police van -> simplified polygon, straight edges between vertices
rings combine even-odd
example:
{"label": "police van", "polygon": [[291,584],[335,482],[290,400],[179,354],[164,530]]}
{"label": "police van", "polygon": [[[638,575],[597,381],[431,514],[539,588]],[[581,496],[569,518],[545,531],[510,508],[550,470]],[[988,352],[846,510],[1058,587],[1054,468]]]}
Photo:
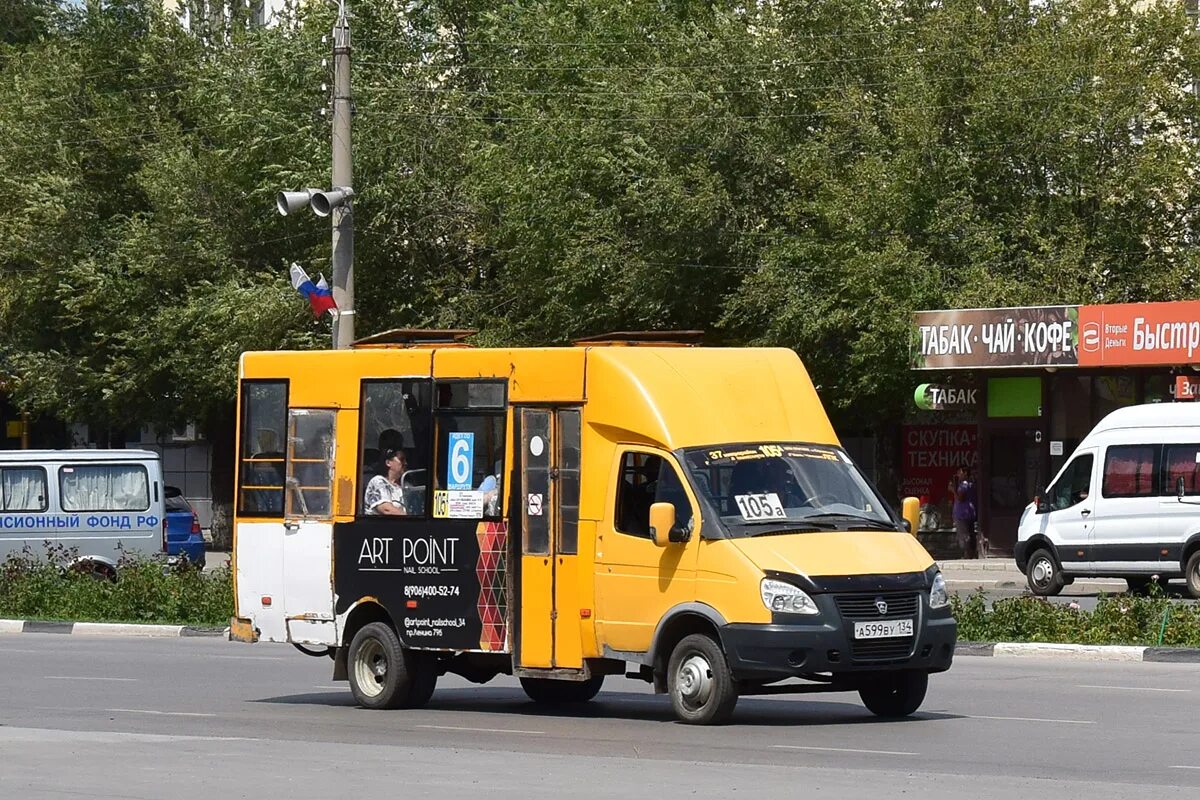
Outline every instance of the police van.
{"label": "police van", "polygon": [[77,564],[103,577],[116,577],[121,555],[156,555],[164,552],[164,493],[160,457],[152,451],[79,449],[75,450],[29,450],[0,452],[0,560],[28,546],[39,556],[46,544],[67,548]]}

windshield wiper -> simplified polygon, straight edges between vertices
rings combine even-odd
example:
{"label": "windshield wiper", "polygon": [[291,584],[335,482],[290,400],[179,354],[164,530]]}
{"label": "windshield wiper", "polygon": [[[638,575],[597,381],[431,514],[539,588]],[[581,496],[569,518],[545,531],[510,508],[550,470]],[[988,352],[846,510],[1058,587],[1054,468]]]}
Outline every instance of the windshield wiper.
{"label": "windshield wiper", "polygon": [[901,529],[896,524],[875,518],[860,515],[837,512],[827,512],[818,514],[809,515],[803,518],[802,522],[809,522],[817,518],[827,519],[830,518],[840,518],[868,524],[876,529],[897,531]]}
{"label": "windshield wiper", "polygon": [[836,524],[828,522],[821,522],[806,520],[769,519],[743,521],[737,524],[745,527],[771,525],[778,526],[779,530],[761,531],[751,534],[752,537],[772,535],[782,535],[786,534],[828,531],[837,529]]}

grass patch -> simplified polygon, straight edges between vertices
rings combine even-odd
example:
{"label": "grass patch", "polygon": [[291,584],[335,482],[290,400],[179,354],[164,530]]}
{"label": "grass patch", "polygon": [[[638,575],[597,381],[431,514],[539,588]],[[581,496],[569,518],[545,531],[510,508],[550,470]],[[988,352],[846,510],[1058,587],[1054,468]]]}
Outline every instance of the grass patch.
{"label": "grass patch", "polygon": [[29,548],[10,554],[0,565],[0,618],[101,622],[178,624],[205,627],[225,627],[233,613],[232,575],[228,567],[206,573],[191,564],[166,570],[163,562],[124,555],[118,564],[119,580],[115,581],[95,578],[90,572],[72,567],[78,554],[47,543],[45,556],[38,556]]}
{"label": "grass patch", "polygon": [[1173,603],[1159,592],[1148,596],[1120,595],[1102,596],[1092,612],[1030,596],[1024,596],[1001,599],[988,606],[982,593],[978,592],[966,597],[952,595],[952,609],[957,621],[959,640],[966,642],[1030,642],[1114,645],[1200,647],[1200,604]]}

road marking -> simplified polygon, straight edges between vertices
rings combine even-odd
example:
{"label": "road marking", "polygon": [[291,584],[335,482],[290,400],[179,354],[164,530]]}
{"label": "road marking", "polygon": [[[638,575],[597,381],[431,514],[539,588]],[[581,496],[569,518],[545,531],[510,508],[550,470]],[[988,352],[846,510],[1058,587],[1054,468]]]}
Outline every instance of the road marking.
{"label": "road marking", "polygon": [[179,712],[139,709],[110,708],[104,710],[108,712],[153,715],[177,716],[200,717],[215,717],[218,715],[213,713],[189,712]]}
{"label": "road marking", "polygon": [[903,756],[917,756],[921,754],[915,752],[895,751],[843,748],[787,745],[772,745],[772,748],[811,751],[834,752],[840,752],[858,754],[873,754]]}
{"label": "road marking", "polygon": [[1182,765],[1174,765],[1168,768],[1176,769],[1195,770],[1200,770],[1200,766]]}
{"label": "road marking", "polygon": [[232,660],[245,660],[268,661],[283,661],[292,659],[284,657],[256,656],[224,655],[210,655],[205,657],[210,658]]}
{"label": "road marking", "polygon": [[538,731],[510,729],[502,729],[452,726],[430,725],[417,725],[418,728],[439,730],[473,732],[500,733],[522,734],[535,735],[544,735],[544,732]]}
{"label": "road marking", "polygon": [[135,682],[139,679],[132,678],[116,677],[80,676],[44,676],[44,679],[51,680],[95,681],[122,682]]}
{"label": "road marking", "polygon": [[1105,685],[1076,685],[1076,688],[1103,689],[1130,691],[1142,691],[1172,693],[1186,693],[1191,691],[1190,689],[1168,688],[1140,687],[1119,686]]}
{"label": "road marking", "polygon": [[319,690],[335,690],[344,691],[348,689],[347,684],[342,686],[315,686],[312,688]]}
{"label": "road marking", "polygon": [[972,719],[1032,722],[1068,724],[1095,724],[1095,721],[1060,719],[998,716],[968,715],[963,715],[964,717]]}

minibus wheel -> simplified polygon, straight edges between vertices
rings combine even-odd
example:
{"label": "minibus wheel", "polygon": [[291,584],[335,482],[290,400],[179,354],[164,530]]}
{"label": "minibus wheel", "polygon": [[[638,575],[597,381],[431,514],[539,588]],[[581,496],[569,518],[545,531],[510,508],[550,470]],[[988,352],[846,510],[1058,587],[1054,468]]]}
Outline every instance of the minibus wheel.
{"label": "minibus wheel", "polygon": [[552,705],[588,702],[598,694],[603,683],[604,675],[596,675],[585,681],[573,681],[538,678],[521,677],[520,682],[529,699],[539,704]]}
{"label": "minibus wheel", "polygon": [[1185,572],[1188,590],[1192,597],[1200,600],[1200,550],[1193,552],[1187,562]]}
{"label": "minibus wheel", "polygon": [[906,670],[872,676],[870,684],[860,687],[859,694],[865,706],[876,716],[894,718],[910,716],[921,706],[927,691],[928,674],[921,671]]}
{"label": "minibus wheel", "polygon": [[362,627],[353,637],[348,654],[348,676],[353,696],[360,706],[370,709],[391,709],[401,707],[408,699],[413,685],[410,656],[404,650],[394,630],[384,622],[372,622]]}
{"label": "minibus wheel", "polygon": [[719,644],[708,634],[692,634],[683,638],[675,647],[668,662],[667,684],[674,712],[680,721],[689,724],[718,724],[728,721],[738,701],[738,687]]}
{"label": "minibus wheel", "polygon": [[1030,589],[1036,596],[1054,596],[1059,594],[1065,584],[1062,572],[1055,559],[1047,549],[1038,549],[1030,558],[1027,569],[1027,581]]}

